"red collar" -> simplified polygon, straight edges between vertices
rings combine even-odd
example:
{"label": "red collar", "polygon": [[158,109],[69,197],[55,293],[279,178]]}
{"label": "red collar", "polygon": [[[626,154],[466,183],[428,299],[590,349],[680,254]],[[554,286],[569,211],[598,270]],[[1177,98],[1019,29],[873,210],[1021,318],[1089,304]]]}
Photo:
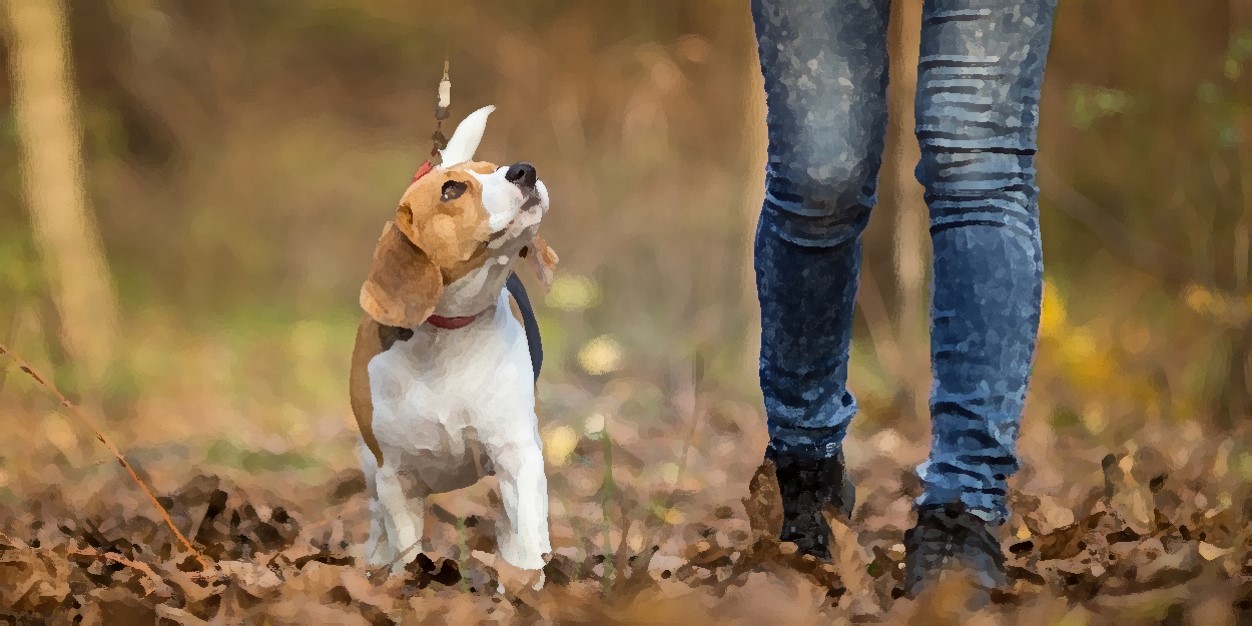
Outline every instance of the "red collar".
{"label": "red collar", "polygon": [[482,316],[485,311],[469,316],[447,317],[436,315],[431,315],[425,322],[437,328],[447,330],[453,330],[463,328]]}

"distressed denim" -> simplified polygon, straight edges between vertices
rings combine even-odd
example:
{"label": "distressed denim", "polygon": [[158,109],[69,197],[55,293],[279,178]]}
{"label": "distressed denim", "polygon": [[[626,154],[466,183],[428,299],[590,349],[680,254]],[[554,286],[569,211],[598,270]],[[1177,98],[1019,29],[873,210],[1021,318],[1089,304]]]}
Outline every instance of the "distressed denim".
{"label": "distressed denim", "polygon": [[[919,505],[961,503],[990,522],[1006,518],[1006,479],[1019,468],[1015,448],[1040,315],[1042,268],[1034,162],[1040,95],[1056,0],[925,0],[923,11],[915,128],[922,155],[914,173],[925,189],[933,248],[931,354],[934,379],[931,398],[932,448],[928,459],[917,471],[925,487]],[[837,453],[858,405],[846,386],[852,321],[861,252],[861,236],[874,205],[887,121],[887,40],[889,0],[751,0],[767,97],[769,146],[766,193],[755,239],[755,266],[762,317],[760,372],[772,449],[790,454],[823,458]]]}

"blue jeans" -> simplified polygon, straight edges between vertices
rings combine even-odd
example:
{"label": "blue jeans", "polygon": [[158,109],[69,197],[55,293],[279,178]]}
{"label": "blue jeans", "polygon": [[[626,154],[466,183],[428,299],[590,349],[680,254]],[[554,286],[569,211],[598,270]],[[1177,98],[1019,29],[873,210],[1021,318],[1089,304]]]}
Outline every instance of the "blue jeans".
{"label": "blue jeans", "polygon": [[[920,505],[960,503],[990,522],[1005,520],[1006,479],[1018,469],[1015,448],[1040,315],[1042,268],[1034,162],[1041,85],[1057,0],[925,0],[916,103],[916,133],[922,153],[915,174],[924,187],[934,253],[932,293],[932,448],[928,459],[917,471],[925,486]],[[766,195],[755,240],[755,265],[762,318],[760,373],[772,447],[776,452],[817,458],[837,454],[858,405],[846,386],[851,328],[863,233],[875,200],[887,121],[888,0],[751,0],[767,96],[769,145]]]}

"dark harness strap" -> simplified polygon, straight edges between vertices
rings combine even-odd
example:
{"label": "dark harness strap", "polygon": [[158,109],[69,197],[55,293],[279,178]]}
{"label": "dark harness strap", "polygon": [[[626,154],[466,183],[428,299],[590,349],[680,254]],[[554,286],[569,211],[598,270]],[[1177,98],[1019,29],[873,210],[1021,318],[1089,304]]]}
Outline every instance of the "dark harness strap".
{"label": "dark harness strap", "polygon": [[537,380],[542,365],[543,355],[539,329],[534,311],[523,284],[519,277],[515,273],[511,273],[505,285],[508,291],[516,301],[521,312],[535,378]]}

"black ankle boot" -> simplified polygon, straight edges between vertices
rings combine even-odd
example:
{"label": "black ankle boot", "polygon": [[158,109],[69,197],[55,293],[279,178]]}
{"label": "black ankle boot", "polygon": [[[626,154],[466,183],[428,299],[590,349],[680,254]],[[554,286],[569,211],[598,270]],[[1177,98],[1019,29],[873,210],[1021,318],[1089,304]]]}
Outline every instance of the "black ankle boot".
{"label": "black ankle boot", "polygon": [[915,597],[925,585],[946,569],[963,568],[978,588],[987,593],[1006,584],[1005,559],[999,543],[991,532],[990,523],[968,511],[960,504],[919,507],[916,526],[905,533],[905,549],[904,594],[909,597]]}
{"label": "black ankle boot", "polygon": [[830,559],[829,545],[830,528],[822,514],[823,507],[829,506],[850,518],[854,503],[854,487],[845,474],[842,453],[823,459],[814,459],[779,453],[770,448],[765,457],[774,464],[783,506],[783,523],[780,541],[795,543],[801,552],[823,559]]}

